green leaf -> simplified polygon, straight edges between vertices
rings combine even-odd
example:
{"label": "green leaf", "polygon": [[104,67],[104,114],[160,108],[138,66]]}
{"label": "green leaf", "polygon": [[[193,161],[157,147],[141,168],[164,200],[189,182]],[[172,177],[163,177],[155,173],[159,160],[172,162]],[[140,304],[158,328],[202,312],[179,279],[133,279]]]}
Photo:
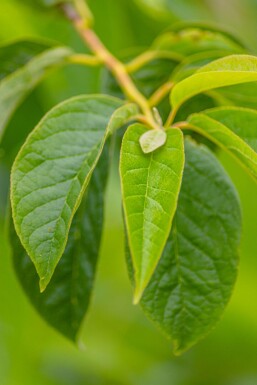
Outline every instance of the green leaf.
{"label": "green leaf", "polygon": [[[233,290],[237,274],[238,256],[238,246],[240,241],[241,225],[241,212],[237,193],[231,181],[215,157],[207,147],[197,145],[190,141],[186,140],[186,162],[176,215],[173,224],[163,255],[149,284],[145,291],[140,303],[147,316],[161,329],[168,338],[172,338],[174,353],[181,354],[212,330],[220,318],[227,304]],[[133,274],[130,256],[127,249],[127,257],[129,264],[129,270],[133,280]]]}
{"label": "green leaf", "polygon": [[0,47],[0,113],[1,117],[0,126],[0,140],[5,127],[14,111],[32,89],[40,82],[50,69],[65,63],[72,52],[69,48],[63,47],[53,47],[46,43],[30,41],[19,41]]}
{"label": "green leaf", "polygon": [[206,51],[188,56],[187,56],[175,70],[172,76],[172,80],[178,82],[194,74],[197,70],[213,61],[225,56],[227,56],[232,53],[231,52],[229,53],[225,51],[219,50],[214,50],[210,51]]}
{"label": "green leaf", "polygon": [[147,131],[146,127],[140,124],[136,124],[129,127],[124,136],[121,149],[120,170],[125,219],[131,253],[135,270],[135,294],[134,301],[137,303],[150,280],[160,258],[170,230],[177,203],[181,182],[184,164],[184,155],[183,136],[180,130],[172,128],[166,131],[167,137],[166,144],[157,150],[149,154],[144,154],[139,143],[140,137]]}
{"label": "green leaf", "polygon": [[249,109],[238,109],[229,107],[227,108],[223,107],[207,111],[203,113],[191,115],[188,120],[191,129],[206,137],[231,154],[253,177],[257,182],[257,144],[257,112]]}
{"label": "green leaf", "polygon": [[18,155],[13,165],[11,181],[11,198],[15,229],[25,249],[35,265],[40,279],[41,290],[45,289],[50,280],[56,266],[64,251],[70,226],[74,215],[80,203],[94,169],[101,154],[103,147],[108,136],[138,112],[137,107],[133,104],[125,104],[119,100],[105,96],[79,96],[64,102],[56,107],[46,115],[30,135]]}
{"label": "green leaf", "polygon": [[213,61],[200,69],[193,75],[183,80],[174,87],[171,93],[171,103],[173,108],[177,110],[184,102],[193,96],[203,92],[221,87],[237,84],[257,81],[257,58],[249,55],[233,55]]}
{"label": "green leaf", "polygon": [[183,28],[176,31],[168,31],[159,36],[155,41],[153,45],[153,49],[168,50],[184,56],[185,58],[188,56],[205,52],[218,51],[226,51],[230,53],[243,53],[244,50],[240,44],[229,36],[220,31],[212,30],[208,27],[204,29],[197,26],[190,26]]}
{"label": "green leaf", "polygon": [[197,30],[202,32],[202,38],[207,40],[211,37],[211,41],[216,39],[219,45],[220,38],[222,42],[225,38],[225,40],[228,47],[231,47],[231,44],[234,44],[234,48],[243,49],[247,48],[244,42],[236,35],[234,30],[233,33],[229,30],[214,23],[209,22],[193,21],[188,21],[182,20],[184,21],[179,21],[171,26],[170,30],[177,33],[183,33],[184,30]]}
{"label": "green leaf", "polygon": [[77,335],[89,305],[100,247],[103,222],[104,193],[107,180],[108,158],[108,146],[106,146],[102,155],[89,183],[87,192],[72,222],[66,247],[62,258],[56,269],[51,282],[43,293],[39,293],[38,282],[38,276],[34,266],[21,244],[19,239],[16,233],[12,222],[10,228],[10,238],[12,250],[14,267],[18,278],[25,292],[32,304],[43,318],[56,329],[71,340],[76,340]]}
{"label": "green leaf", "polygon": [[218,90],[218,93],[223,97],[227,99],[228,103],[225,104],[228,105],[232,105],[242,107],[257,109],[257,83],[256,82],[252,83],[241,84],[225,87]]}

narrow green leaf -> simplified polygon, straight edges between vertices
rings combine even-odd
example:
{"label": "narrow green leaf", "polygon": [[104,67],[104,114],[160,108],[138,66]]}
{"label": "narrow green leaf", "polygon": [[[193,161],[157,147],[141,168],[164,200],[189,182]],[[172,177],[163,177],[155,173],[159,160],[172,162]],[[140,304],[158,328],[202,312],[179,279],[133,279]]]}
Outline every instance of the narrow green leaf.
{"label": "narrow green leaf", "polygon": [[24,41],[19,41],[0,47],[0,113],[1,117],[0,126],[0,140],[5,127],[14,111],[27,95],[43,78],[50,69],[65,63],[72,52],[69,48],[63,47],[53,47],[44,42]]}
{"label": "narrow green leaf", "polygon": [[257,111],[248,108],[228,107],[218,107],[220,108],[215,108],[202,112],[207,116],[218,121],[227,127],[235,134],[245,141],[256,153],[257,151]]}
{"label": "narrow green leaf", "polygon": [[237,84],[257,81],[257,58],[249,55],[233,55],[213,61],[200,69],[193,75],[183,80],[174,87],[171,93],[171,103],[173,108],[177,110],[184,102],[193,96],[203,92],[221,87]]}
{"label": "narrow green leaf", "polygon": [[[172,339],[174,354],[180,354],[188,349],[212,330],[220,318],[227,304],[233,290],[237,274],[238,256],[238,246],[240,241],[241,225],[241,214],[238,195],[231,181],[213,154],[203,145],[197,145],[190,141],[186,140],[186,162],[176,215],[173,224],[164,252],[153,276],[145,291],[140,303],[147,316],[162,330],[167,337]],[[132,262],[127,248],[127,256],[131,278],[133,279]]]}
{"label": "narrow green leaf", "polygon": [[135,270],[135,294],[134,301],[137,303],[150,280],[160,258],[170,230],[177,203],[181,182],[184,164],[184,159],[183,136],[180,130],[174,128],[166,130],[167,138],[166,143],[159,149],[149,154],[144,154],[139,143],[140,137],[147,131],[146,127],[140,124],[136,124],[129,127],[124,136],[121,149],[120,170],[125,219],[131,253]]}
{"label": "narrow green leaf", "polygon": [[56,269],[51,282],[43,293],[39,293],[38,282],[38,276],[34,266],[21,244],[18,235],[17,237],[12,221],[10,228],[10,238],[12,250],[14,267],[18,278],[26,294],[34,307],[45,320],[57,330],[71,340],[76,340],[78,332],[88,308],[92,292],[97,261],[99,253],[103,225],[104,203],[104,193],[107,180],[108,158],[108,146],[106,146],[102,155],[89,183],[87,192],[72,222],[66,247],[62,258]]}
{"label": "narrow green leaf", "polygon": [[254,178],[257,182],[257,144],[257,112],[249,109],[241,109],[237,110],[234,108],[219,108],[207,111],[203,113],[191,115],[188,120],[191,129],[206,137],[231,154]]}
{"label": "narrow green leaf", "polygon": [[74,215],[80,203],[94,169],[100,156],[107,137],[117,128],[123,124],[138,112],[137,107],[132,104],[125,104],[120,100],[105,96],[80,96],[71,99],[57,106],[45,116],[28,138],[18,155],[13,165],[11,181],[11,198],[15,229],[25,249],[35,265],[40,279],[41,290],[45,289],[51,278],[55,268],[64,251],[70,226]]}

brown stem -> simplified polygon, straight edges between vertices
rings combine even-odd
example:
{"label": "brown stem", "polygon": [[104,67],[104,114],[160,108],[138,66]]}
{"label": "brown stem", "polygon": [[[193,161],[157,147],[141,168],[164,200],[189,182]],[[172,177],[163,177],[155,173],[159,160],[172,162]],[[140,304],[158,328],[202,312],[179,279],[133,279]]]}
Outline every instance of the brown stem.
{"label": "brown stem", "polygon": [[128,99],[138,104],[146,118],[149,125],[153,128],[160,129],[154,118],[150,107],[147,100],[141,92],[137,88],[127,72],[125,65],[110,53],[95,33],[89,26],[87,22],[85,22],[74,7],[69,4],[63,5],[63,9],[67,17],[73,24],[80,35],[87,45],[99,60],[109,69],[116,79],[122,90]]}
{"label": "brown stem", "polygon": [[154,107],[158,105],[165,97],[170,92],[174,85],[175,84],[171,81],[167,81],[169,82],[163,84],[161,87],[156,90],[154,94],[150,97],[149,101],[149,105],[152,107]]}

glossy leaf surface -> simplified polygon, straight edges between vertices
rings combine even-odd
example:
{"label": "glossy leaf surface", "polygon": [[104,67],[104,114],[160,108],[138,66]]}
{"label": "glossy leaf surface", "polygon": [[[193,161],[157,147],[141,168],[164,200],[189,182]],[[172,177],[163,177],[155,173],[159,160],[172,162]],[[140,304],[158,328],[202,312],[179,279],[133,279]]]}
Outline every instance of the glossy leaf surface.
{"label": "glossy leaf surface", "polygon": [[140,137],[147,131],[146,127],[140,124],[136,124],[129,127],[124,136],[121,149],[120,170],[125,219],[130,249],[135,270],[135,302],[138,302],[154,271],[160,258],[170,230],[177,203],[181,182],[184,164],[184,159],[183,136],[180,130],[174,128],[166,130],[167,138],[165,145],[154,151],[149,154],[144,154],[139,143]]}
{"label": "glossy leaf surface", "polygon": [[120,127],[137,112],[137,107],[130,104],[125,104],[120,100],[105,96],[79,96],[66,101],[56,107],[46,115],[30,135],[15,160],[12,172],[11,189],[11,199],[15,228],[25,249],[34,263],[40,278],[41,291],[45,289],[50,280],[56,266],[64,251],[71,222],[84,194],[91,176],[100,156],[107,137],[116,129]]}
{"label": "glossy leaf surface", "polygon": [[257,58],[249,55],[232,55],[227,57],[216,60],[204,66],[194,74],[178,83],[173,89],[171,93],[171,103],[173,108],[177,109],[187,100],[193,96],[206,91],[226,86],[257,81]]}

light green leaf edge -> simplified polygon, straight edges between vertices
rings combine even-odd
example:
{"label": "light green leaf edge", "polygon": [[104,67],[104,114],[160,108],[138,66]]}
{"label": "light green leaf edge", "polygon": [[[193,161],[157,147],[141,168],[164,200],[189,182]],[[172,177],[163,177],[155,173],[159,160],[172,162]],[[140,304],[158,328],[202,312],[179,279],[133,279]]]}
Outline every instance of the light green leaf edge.
{"label": "light green leaf edge", "polygon": [[[67,243],[69,231],[73,218],[78,208],[94,170],[101,155],[105,143],[109,136],[119,128],[134,118],[139,112],[137,104],[131,103],[124,103],[118,99],[110,96],[100,95],[85,95],[83,96],[77,96],[69,99],[61,103],[56,106],[46,114],[35,128],[30,134],[18,153],[13,165],[11,175],[11,183],[10,196],[15,230],[20,239],[22,245],[34,264],[40,279],[39,283],[41,292],[45,290],[64,251]],[[112,115],[106,128],[105,134],[101,142],[99,152],[85,180],[80,193],[73,208],[67,228],[66,235],[61,249],[55,261],[54,267],[47,277],[42,275],[37,264],[36,258],[23,240],[23,236],[16,221],[15,214],[15,192],[14,175],[18,166],[20,157],[21,157],[24,150],[28,144],[32,136],[40,130],[43,123],[45,122],[55,109],[66,105],[73,101],[81,99],[81,97],[88,99],[96,98],[99,99],[107,98],[111,100],[119,102],[121,106]]]}
{"label": "light green leaf edge", "polygon": [[[166,224],[165,233],[158,248],[159,252],[158,253],[151,262],[151,268],[149,268],[143,273],[141,268],[138,265],[138,259],[135,255],[134,248],[131,238],[131,221],[128,220],[129,215],[126,203],[126,199],[131,196],[125,193],[124,180],[126,173],[131,170],[126,170],[125,164],[125,158],[129,155],[127,151],[124,151],[124,144],[127,137],[133,129],[141,129],[140,137],[143,132],[144,125],[140,124],[134,124],[128,128],[123,138],[121,150],[120,163],[120,171],[121,187],[124,211],[124,215],[129,246],[131,251],[132,259],[135,271],[135,281],[134,304],[138,304],[142,296],[144,291],[148,284],[161,256],[170,232],[173,218],[174,217],[177,205],[179,193],[182,181],[184,165],[185,164],[184,145],[183,135],[180,129],[170,128],[166,131],[167,137],[166,144],[159,149],[149,154],[144,154],[138,142],[137,154],[142,154],[142,159],[146,160],[148,158],[158,157],[159,151],[164,152],[169,140],[169,135],[174,136],[176,134],[178,139],[180,136],[180,143],[178,147],[172,147],[181,153],[180,165],[178,165],[177,185],[175,187],[173,193],[174,201],[170,204],[172,208],[171,212],[168,213],[169,217]],[[145,240],[142,238],[142,246]],[[160,159],[155,161],[159,164]],[[157,185],[155,189],[160,189]],[[142,213],[142,217],[144,218],[144,213]],[[137,167],[134,171],[139,170]],[[157,205],[161,205],[159,201]],[[149,164],[148,169],[148,174],[149,172]],[[164,209],[162,208],[162,214]]]}
{"label": "light green leaf edge", "polygon": [[[257,184],[257,154],[241,137],[236,134],[228,127],[212,117],[208,116],[208,111],[211,112],[218,111],[220,108],[215,108],[202,113],[196,114],[192,114],[188,119],[188,128],[204,136],[213,142],[221,148],[233,156],[243,167],[250,176],[252,176]],[[221,107],[222,111],[226,110],[237,109],[232,107]],[[239,109],[242,111],[250,111],[256,113],[256,120],[257,118],[257,112],[253,110],[247,109]]]}
{"label": "light green leaf edge", "polygon": [[257,57],[249,55],[231,55],[217,60],[216,60],[204,66],[191,76],[183,80],[175,85],[170,95],[170,101],[173,109],[176,111],[180,108],[183,103],[192,97],[200,93],[222,87],[244,83],[257,81]]}

